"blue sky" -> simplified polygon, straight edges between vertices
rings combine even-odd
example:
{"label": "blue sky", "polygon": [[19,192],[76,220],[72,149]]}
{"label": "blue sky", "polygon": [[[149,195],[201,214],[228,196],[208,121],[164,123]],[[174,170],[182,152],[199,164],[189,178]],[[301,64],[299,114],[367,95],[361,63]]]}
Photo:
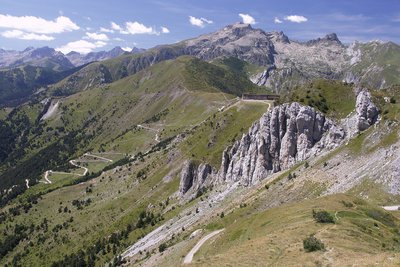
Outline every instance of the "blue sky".
{"label": "blue sky", "polygon": [[400,0],[394,0],[346,0],[293,1],[285,0],[272,1],[266,0],[212,0],[194,1],[172,0],[167,1],[157,0],[128,1],[72,0],[65,1],[55,0],[0,0],[0,48],[21,50],[29,46],[50,46],[65,52],[75,50],[84,53],[101,50],[107,50],[118,45],[127,49],[134,47],[148,48],[161,44],[173,43],[220,29],[226,25],[241,21],[251,23],[253,27],[270,31],[274,30],[283,31],[291,39],[303,41],[323,36],[334,31],[345,44],[355,40],[364,41],[378,39],[400,43]]}

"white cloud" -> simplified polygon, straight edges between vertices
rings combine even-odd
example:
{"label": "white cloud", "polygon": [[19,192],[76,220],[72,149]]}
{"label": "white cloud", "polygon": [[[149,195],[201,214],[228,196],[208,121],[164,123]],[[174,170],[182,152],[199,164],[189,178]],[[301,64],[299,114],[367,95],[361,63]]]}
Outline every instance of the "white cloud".
{"label": "white cloud", "polygon": [[54,20],[46,20],[40,17],[30,16],[20,16],[20,17],[8,15],[4,15],[0,14],[0,28],[6,28],[19,30],[32,33],[43,34],[50,34],[59,33],[76,30],[81,28],[67,17],[61,15]]}
{"label": "white cloud", "polygon": [[107,35],[103,33],[92,33],[86,32],[86,36],[90,39],[98,41],[108,41],[109,39]]}
{"label": "white cloud", "polygon": [[205,18],[201,17],[200,19],[205,22],[209,24],[212,24],[214,22],[211,20],[209,20]]}
{"label": "white cloud", "polygon": [[121,49],[125,51],[130,52],[132,51],[132,48],[130,47],[121,47]]}
{"label": "white cloud", "polygon": [[[160,35],[160,34],[159,30],[158,32],[155,27],[147,26],[137,21],[129,21],[125,23],[125,26],[122,26],[114,22],[111,22],[111,29],[104,28],[102,27],[100,28],[100,32],[114,33],[116,31],[122,34],[128,35],[129,34],[135,35],[136,34],[149,34]],[[170,32],[168,28],[163,26],[162,28],[161,26],[161,33],[168,33]]]}
{"label": "white cloud", "polygon": [[167,34],[165,33],[170,33],[170,30],[166,27],[161,27],[161,32]]}
{"label": "white cloud", "polygon": [[72,51],[78,52],[84,54],[86,54],[94,50],[94,49],[102,47],[106,45],[107,43],[102,41],[92,42],[91,42],[84,40],[77,40],[79,41],[70,42],[65,45],[55,49],[56,50],[66,54]]}
{"label": "white cloud", "polygon": [[126,22],[126,28],[123,32],[122,30],[121,33],[128,34],[158,34],[152,27],[148,27],[143,24],[136,21],[132,22]]}
{"label": "white cloud", "polygon": [[110,33],[114,33],[114,30],[105,28],[104,27],[100,27],[100,32]]}
{"label": "white cloud", "polygon": [[119,41],[124,41],[124,39],[117,37],[112,40]]}
{"label": "white cloud", "polygon": [[274,23],[279,24],[283,23],[284,22],[277,17],[275,17],[274,22]]}
{"label": "white cloud", "polygon": [[118,31],[122,31],[122,27],[114,22],[111,22],[111,28],[114,30]]}
{"label": "white cloud", "polygon": [[18,30],[9,30],[11,31],[6,31],[0,34],[6,38],[10,38],[26,40],[32,40],[49,41],[54,40],[54,37],[42,34],[28,33]]}
{"label": "white cloud", "polygon": [[256,24],[256,22],[254,18],[248,14],[244,14],[240,13],[239,15],[242,19],[243,23],[248,24]]}
{"label": "white cloud", "polygon": [[194,26],[195,26],[199,27],[204,28],[206,23],[208,24],[212,24],[213,22],[213,21],[206,19],[202,17],[201,18],[197,18],[192,16],[189,16],[189,22]]}
{"label": "white cloud", "polygon": [[308,21],[308,19],[306,17],[298,15],[289,15],[284,18],[285,20],[297,23],[300,23]]}

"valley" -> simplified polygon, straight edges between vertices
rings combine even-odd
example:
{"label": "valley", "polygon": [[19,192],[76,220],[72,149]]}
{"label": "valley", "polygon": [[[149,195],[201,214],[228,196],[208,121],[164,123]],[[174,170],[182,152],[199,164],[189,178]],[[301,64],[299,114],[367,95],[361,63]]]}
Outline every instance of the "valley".
{"label": "valley", "polygon": [[[72,52],[66,55],[49,48],[37,51],[32,48],[22,52],[3,52],[1,90],[0,131],[0,205],[0,266],[299,266],[367,266],[372,265],[395,266],[400,264],[400,182],[400,95],[398,62],[399,48],[398,44],[373,42],[344,45],[335,34],[304,42],[291,40],[282,32],[266,32],[243,23],[237,23],[198,37],[145,50],[125,52],[120,49],[84,55]],[[272,95],[280,97],[274,100],[256,100],[256,95]],[[29,56],[40,51],[44,56],[32,60]],[[11,55],[19,58],[20,65],[11,60]],[[253,95],[254,99],[243,99],[243,94]]]}

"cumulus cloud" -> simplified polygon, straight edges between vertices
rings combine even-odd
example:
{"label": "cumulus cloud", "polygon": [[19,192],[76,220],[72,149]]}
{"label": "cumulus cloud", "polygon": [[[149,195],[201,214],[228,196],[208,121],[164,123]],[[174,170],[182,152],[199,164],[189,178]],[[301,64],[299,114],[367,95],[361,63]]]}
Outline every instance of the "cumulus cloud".
{"label": "cumulus cloud", "polygon": [[124,41],[124,39],[117,37],[112,40],[119,41]]}
{"label": "cumulus cloud", "polygon": [[126,22],[126,29],[122,32],[120,33],[131,34],[157,34],[157,32],[152,28],[154,27],[148,27],[143,24],[136,21],[132,22]]}
{"label": "cumulus cloud", "polygon": [[103,33],[92,33],[86,32],[86,34],[87,38],[98,41],[108,41],[109,39],[107,35]]}
{"label": "cumulus cloud", "polygon": [[[156,29],[150,26],[147,26],[139,22],[135,21],[127,21],[124,26],[122,26],[114,22],[111,22],[111,29],[104,28],[100,28],[100,31],[103,32],[114,33],[114,31],[116,31],[120,33],[125,35],[130,34],[134,35],[137,34],[154,34],[159,36],[160,32],[156,31]],[[161,32],[164,33],[169,33],[169,29],[165,27],[161,27]]]}
{"label": "cumulus cloud", "polygon": [[11,31],[6,31],[0,34],[4,37],[7,38],[9,38],[25,40],[30,40],[49,41],[54,40],[54,37],[42,34],[28,33],[18,30],[9,30]]}
{"label": "cumulus cloud", "polygon": [[165,33],[170,33],[170,30],[166,27],[161,27],[161,32],[167,34]]}
{"label": "cumulus cloud", "polygon": [[0,28],[5,28],[18,30],[30,33],[43,34],[52,34],[66,32],[80,29],[81,28],[67,17],[63,16],[58,17],[54,20],[47,20],[40,17],[30,16],[16,16],[6,15],[0,14]]}
{"label": "cumulus cloud", "polygon": [[286,16],[284,19],[291,22],[300,23],[308,21],[309,20],[305,17],[300,15],[289,15],[290,16]]}
{"label": "cumulus cloud", "polygon": [[106,45],[107,43],[102,41],[90,42],[86,40],[77,40],[79,41],[70,42],[63,46],[56,48],[55,50],[59,51],[65,54],[66,54],[72,51],[78,52],[84,54],[86,54],[94,50],[94,49],[102,47]]}
{"label": "cumulus cloud", "polygon": [[111,29],[118,31],[122,31],[122,27],[114,22],[111,22]]}
{"label": "cumulus cloud", "polygon": [[121,49],[125,51],[130,52],[132,51],[132,48],[130,47],[121,47]]}
{"label": "cumulus cloud", "polygon": [[194,26],[201,27],[199,28],[204,28],[205,26],[205,24],[211,24],[214,22],[211,20],[209,20],[202,17],[201,18],[197,18],[192,16],[189,16],[189,22]]}
{"label": "cumulus cloud", "polygon": [[274,23],[279,24],[283,23],[284,22],[277,17],[275,17],[274,22]]}
{"label": "cumulus cloud", "polygon": [[244,14],[240,13],[239,15],[242,19],[243,23],[248,24],[256,24],[256,22],[254,18],[248,14]]}
{"label": "cumulus cloud", "polygon": [[114,33],[114,30],[105,28],[104,27],[100,27],[100,32],[109,33]]}

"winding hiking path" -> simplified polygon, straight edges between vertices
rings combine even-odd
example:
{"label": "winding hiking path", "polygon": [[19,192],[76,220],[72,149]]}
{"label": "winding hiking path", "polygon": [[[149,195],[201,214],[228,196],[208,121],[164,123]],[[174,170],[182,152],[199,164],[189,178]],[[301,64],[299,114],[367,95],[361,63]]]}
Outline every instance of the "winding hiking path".
{"label": "winding hiking path", "polygon": [[225,230],[226,229],[219,229],[221,230],[217,230],[203,237],[191,250],[185,257],[183,263],[184,264],[189,264],[192,262],[194,254],[196,253],[207,240],[213,237],[221,232]]}
{"label": "winding hiking path", "polygon": [[382,206],[382,208],[388,211],[395,211],[399,210],[400,206],[400,205],[396,205],[392,206]]}
{"label": "winding hiking path", "polygon": [[154,140],[158,143],[160,142],[159,137],[159,130],[157,129],[155,129],[141,125],[142,124],[138,124],[137,127],[142,128],[147,130],[152,131],[156,133],[156,135]]}
{"label": "winding hiking path", "polygon": [[74,161],[76,160],[70,160],[69,163],[76,167],[84,169],[84,173],[82,175],[76,174],[80,176],[85,176],[88,171],[88,168],[81,166]]}
{"label": "winding hiking path", "polygon": [[44,178],[47,184],[51,184],[52,183],[48,178],[49,172],[53,172],[50,170],[49,170],[45,172]]}
{"label": "winding hiking path", "polygon": [[[71,172],[61,172],[49,170],[45,172],[44,176],[45,182],[43,183],[48,184],[52,184],[52,182],[49,178],[49,175],[52,173],[64,174],[69,175],[85,176],[88,173],[89,169],[85,167],[79,165],[77,162],[89,162],[84,160],[74,159],[76,160],[70,160],[69,163],[74,166],[78,168],[84,169],[84,173],[82,174]],[[88,153],[84,153],[83,156],[90,157],[92,157],[99,160],[107,162],[113,162],[113,160],[111,159],[96,155]],[[123,154],[121,153],[100,153],[103,154]],[[26,185],[28,189],[29,187],[29,181],[26,180]]]}
{"label": "winding hiking path", "polygon": [[27,189],[31,188],[29,186],[29,180],[27,179],[25,179]]}
{"label": "winding hiking path", "polygon": [[109,162],[113,162],[113,160],[103,157],[95,155],[89,153],[85,153],[84,156],[87,156],[96,158]]}

